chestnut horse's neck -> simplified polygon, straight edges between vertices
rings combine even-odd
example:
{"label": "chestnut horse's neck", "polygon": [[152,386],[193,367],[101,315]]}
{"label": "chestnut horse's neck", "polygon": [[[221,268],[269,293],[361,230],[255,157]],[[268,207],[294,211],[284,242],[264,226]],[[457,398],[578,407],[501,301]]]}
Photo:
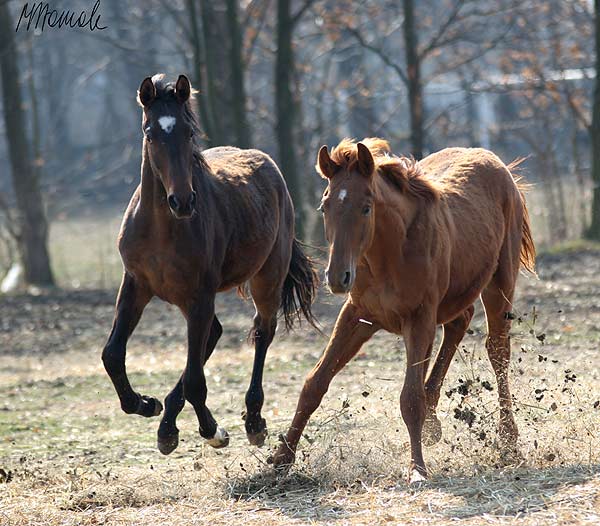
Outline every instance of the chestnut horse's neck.
{"label": "chestnut horse's neck", "polygon": [[374,231],[372,241],[364,255],[371,268],[383,271],[389,263],[393,266],[397,264],[398,257],[404,251],[408,233],[416,221],[422,220],[423,207],[432,205],[424,202],[418,197],[404,194],[394,187],[382,177],[376,177],[374,184],[375,188]]}

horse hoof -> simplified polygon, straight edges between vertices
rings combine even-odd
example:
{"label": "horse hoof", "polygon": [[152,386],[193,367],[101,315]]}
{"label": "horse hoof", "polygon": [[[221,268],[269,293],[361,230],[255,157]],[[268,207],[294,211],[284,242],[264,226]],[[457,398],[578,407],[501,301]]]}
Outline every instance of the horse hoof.
{"label": "horse hoof", "polygon": [[152,417],[160,415],[163,409],[162,403],[157,399],[149,396],[141,395],[138,402],[138,406],[136,412],[139,415],[146,417]]}
{"label": "horse hoof", "polygon": [[223,427],[218,426],[215,435],[211,438],[205,440],[209,445],[216,449],[226,447],[229,443],[229,436],[227,431]]}
{"label": "horse hoof", "polygon": [[289,448],[287,444],[283,443],[279,447],[275,454],[266,461],[273,466],[277,472],[283,474],[287,473],[295,461],[295,453]]}
{"label": "horse hoof", "polygon": [[442,428],[441,423],[438,418],[434,415],[427,416],[423,425],[422,434],[422,439],[423,445],[428,446],[434,445],[440,441],[442,437]]}
{"label": "horse hoof", "polygon": [[409,470],[408,481],[407,481],[409,485],[415,485],[427,481],[427,474],[424,468],[419,470],[417,467],[413,467]]}
{"label": "horse hoof", "polygon": [[521,465],[525,462],[525,458],[520,450],[516,447],[508,447],[504,448],[502,446],[499,450],[499,461],[500,465],[505,466],[516,466]]}
{"label": "horse hoof", "polygon": [[157,446],[160,452],[164,455],[168,455],[174,451],[178,447],[179,439],[179,435],[178,433],[164,437],[158,436],[157,441]]}
{"label": "horse hoof", "polygon": [[268,432],[265,427],[263,430],[256,433],[247,433],[247,437],[250,444],[259,448],[263,446],[266,438],[268,436]]}

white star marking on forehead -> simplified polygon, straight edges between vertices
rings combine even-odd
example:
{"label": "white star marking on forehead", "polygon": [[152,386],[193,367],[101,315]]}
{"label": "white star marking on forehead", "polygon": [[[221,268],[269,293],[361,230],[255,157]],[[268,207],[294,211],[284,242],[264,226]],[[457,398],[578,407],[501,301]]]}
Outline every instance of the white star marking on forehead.
{"label": "white star marking on forehead", "polygon": [[343,202],[345,199],[347,195],[347,193],[346,189],[342,189],[339,194],[338,197],[339,200]]}
{"label": "white star marking on forehead", "polygon": [[172,131],[174,127],[176,122],[176,118],[172,116],[163,116],[158,119],[158,122],[161,127],[164,131],[165,133],[170,134]]}

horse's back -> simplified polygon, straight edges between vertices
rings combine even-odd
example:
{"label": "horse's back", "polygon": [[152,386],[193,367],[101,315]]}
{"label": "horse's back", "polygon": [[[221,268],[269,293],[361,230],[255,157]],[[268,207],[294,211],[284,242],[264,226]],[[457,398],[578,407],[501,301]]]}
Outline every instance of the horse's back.
{"label": "horse's back", "polygon": [[426,157],[420,164],[427,176],[439,185],[443,201],[447,206],[452,225],[451,244],[452,248],[451,267],[452,278],[448,293],[449,297],[458,296],[466,289],[480,289],[488,282],[496,267],[499,256],[510,229],[514,228],[515,215],[522,216],[522,202],[518,188],[507,166],[492,152],[479,148],[449,148]]}
{"label": "horse's back", "polygon": [[262,187],[266,185],[285,188],[285,182],[276,164],[268,154],[258,149],[244,149],[228,146],[213,148],[203,151],[203,156],[214,175],[223,182],[235,185],[240,184],[248,184]]}
{"label": "horse's back", "polygon": [[419,163],[428,177],[436,182],[441,191],[442,199],[446,202],[455,221],[462,225],[487,218],[487,222],[504,221],[506,208],[521,207],[521,197],[516,183],[509,169],[493,152],[480,148],[447,148],[425,158]]}
{"label": "horse's back", "polygon": [[484,187],[489,195],[493,194],[495,199],[502,195],[511,194],[516,187],[511,173],[499,157],[491,151],[481,148],[466,148],[454,147],[444,149],[428,156],[419,163],[429,177],[434,180],[441,186],[442,192],[451,195],[461,193],[466,194]]}

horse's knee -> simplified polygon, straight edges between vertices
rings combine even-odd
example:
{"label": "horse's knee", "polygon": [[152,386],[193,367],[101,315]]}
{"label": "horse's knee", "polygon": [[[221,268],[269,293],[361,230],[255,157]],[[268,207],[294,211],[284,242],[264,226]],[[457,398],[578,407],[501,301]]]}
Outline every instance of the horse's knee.
{"label": "horse's knee", "polygon": [[125,373],[124,354],[121,349],[113,344],[109,343],[104,348],[102,354],[102,360],[106,371],[111,377],[120,373]]}
{"label": "horse's knee", "polygon": [[205,404],[207,396],[207,390],[205,382],[201,382],[196,379],[194,380],[189,380],[184,380],[183,389],[184,399],[188,401],[192,406],[196,407],[199,405],[203,406]]}
{"label": "horse's knee", "polygon": [[408,427],[415,426],[421,426],[423,423],[425,418],[426,406],[425,400],[426,400],[424,387],[421,385],[414,385],[405,383],[405,385],[401,393],[400,402],[402,417]]}
{"label": "horse's knee", "polygon": [[275,334],[277,326],[277,319],[276,314],[267,317],[260,315],[262,314],[257,313],[253,320],[253,327],[255,339],[259,341],[265,341],[270,342],[273,338]]}
{"label": "horse's knee", "polygon": [[181,390],[174,390],[168,394],[165,399],[165,407],[168,407],[169,413],[173,413],[177,416],[185,406],[185,399]]}
{"label": "horse's knee", "polygon": [[451,329],[457,332],[464,334],[468,328],[474,314],[474,306],[472,305],[466,309],[456,318],[450,322],[445,324],[444,325],[445,330]]}
{"label": "horse's knee", "polygon": [[302,404],[301,410],[310,414],[317,409],[323,397],[326,393],[329,385],[329,381],[323,377],[322,373],[318,372],[316,373],[310,373],[305,380],[302,390],[300,399]]}

